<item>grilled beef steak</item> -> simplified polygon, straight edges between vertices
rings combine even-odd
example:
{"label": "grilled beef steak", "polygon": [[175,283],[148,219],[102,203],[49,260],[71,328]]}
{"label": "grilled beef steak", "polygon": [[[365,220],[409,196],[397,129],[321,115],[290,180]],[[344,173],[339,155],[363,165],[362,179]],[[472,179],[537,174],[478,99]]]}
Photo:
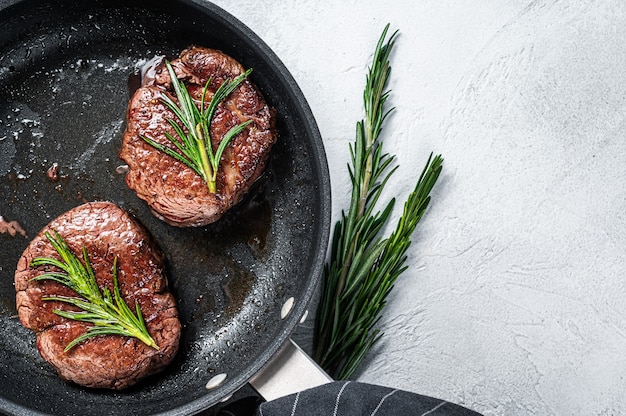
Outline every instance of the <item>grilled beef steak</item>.
{"label": "grilled beef steak", "polygon": [[[204,180],[189,167],[149,145],[140,136],[148,137],[157,142],[175,149],[174,145],[165,137],[164,132],[175,135],[174,130],[167,120],[177,118],[159,99],[165,93],[176,103],[176,97],[171,88],[171,80],[163,61],[142,80],[142,85],[131,98],[127,113],[127,124],[119,157],[130,166],[126,178],[127,185],[137,193],[138,197],[146,201],[155,215],[170,224],[177,226],[201,226],[216,221],[230,208],[241,200],[252,184],[263,172],[271,148],[277,137],[274,125],[273,113],[255,86],[247,79],[217,107],[210,129],[212,143],[215,150],[229,128],[252,119],[248,126],[229,143],[222,157],[217,176],[217,193],[210,193]],[[171,62],[177,77],[186,84],[187,89],[199,105],[204,85],[210,79],[207,101],[225,80],[231,80],[244,72],[244,68],[231,57],[219,51],[200,47],[190,47],[182,52],[179,58]]]}
{"label": "grilled beef steak", "polygon": [[[24,326],[36,332],[38,349],[42,357],[55,367],[61,377],[81,385],[99,388],[121,389],[134,384],[141,379],[162,369],[172,360],[178,349],[181,327],[174,298],[167,290],[167,282],[164,272],[164,255],[145,229],[116,205],[106,202],[94,202],[79,206],[61,215],[44,228],[27,247],[19,261],[15,275],[16,301],[20,320]],[[118,283],[122,297],[134,312],[136,300],[140,306],[148,331],[158,346],[158,350],[148,346],[135,338],[116,335],[97,336],[84,341],[64,353],[66,345],[86,331],[91,324],[68,319],[53,313],[54,309],[79,310],[75,307],[59,301],[41,300],[47,296],[78,296],[71,289],[52,280],[32,280],[46,271],[46,266],[30,267],[31,260],[38,257],[60,257],[44,235],[46,231],[59,233],[73,252],[82,258],[81,252],[84,245],[100,288],[107,286],[113,293],[112,274],[113,261],[117,257]]]}

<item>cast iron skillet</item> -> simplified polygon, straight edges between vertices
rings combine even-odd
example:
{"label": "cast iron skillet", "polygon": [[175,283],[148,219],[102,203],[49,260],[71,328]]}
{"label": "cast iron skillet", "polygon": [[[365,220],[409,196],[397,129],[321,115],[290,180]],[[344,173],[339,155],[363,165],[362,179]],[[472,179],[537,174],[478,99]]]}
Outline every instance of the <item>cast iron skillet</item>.
{"label": "cast iron skillet", "polygon": [[[270,359],[288,337],[304,313],[320,276],[328,237],[330,202],[329,176],[320,135],[304,97],[285,67],[269,48],[243,24],[214,5],[198,0],[157,1],[61,0],[30,1],[0,0],[0,214],[5,222],[18,221],[28,236],[0,234],[0,412],[19,415],[33,414],[96,415],[192,414],[208,408],[240,387]],[[149,229],[167,254],[170,286],[178,302],[183,328],[180,352],[167,370],[124,392],[93,391],[61,381],[36,351],[34,334],[22,327],[16,317],[13,273],[19,256],[35,234],[53,218],[85,201],[110,200],[132,213]],[[126,186],[117,156],[124,127],[125,110],[130,95],[138,84],[138,64],[156,55],[174,56],[191,43],[223,50],[253,70],[251,78],[277,112],[278,138],[266,174],[243,202],[218,223],[201,229],[181,229],[169,226],[152,216],[145,205]],[[213,391],[205,388],[207,381],[220,372],[227,375],[226,381]],[[296,302],[288,317],[281,319],[281,307],[292,296]],[[57,162],[60,176],[57,182],[48,178],[45,172]]]}

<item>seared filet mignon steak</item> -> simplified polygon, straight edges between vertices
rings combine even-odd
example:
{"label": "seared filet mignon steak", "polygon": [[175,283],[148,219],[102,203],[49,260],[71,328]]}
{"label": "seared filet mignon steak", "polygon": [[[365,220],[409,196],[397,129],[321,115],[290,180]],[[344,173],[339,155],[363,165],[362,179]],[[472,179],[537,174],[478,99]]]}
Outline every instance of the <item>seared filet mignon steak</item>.
{"label": "seared filet mignon steak", "polygon": [[[45,227],[33,240],[20,258],[15,275],[16,303],[20,320],[24,326],[36,332],[38,349],[42,357],[55,367],[61,377],[81,385],[99,388],[121,389],[134,384],[141,379],[162,369],[172,360],[178,349],[181,327],[174,297],[169,293],[164,272],[164,255],[144,228],[115,204],[107,202],[94,202],[79,206],[61,215]],[[41,299],[51,296],[77,296],[73,290],[55,281],[33,279],[45,272],[53,271],[50,266],[31,267],[32,260],[39,257],[59,258],[58,254],[43,233],[56,231],[62,237],[73,252],[79,256],[84,246],[101,290],[106,286],[113,294],[112,267],[117,257],[117,280],[122,297],[133,312],[137,301],[149,333],[158,346],[158,350],[143,343],[135,338],[116,335],[101,335],[85,340],[65,352],[66,345],[86,331],[91,324],[65,318],[53,312],[54,309],[78,311],[76,307],[63,302]]]}
{"label": "seared filet mignon steak", "polygon": [[[202,226],[217,220],[230,208],[239,202],[253,183],[262,174],[272,146],[277,138],[274,123],[273,113],[256,87],[247,79],[241,84],[218,106],[210,127],[213,149],[217,147],[228,130],[241,123],[252,120],[228,145],[222,156],[217,175],[217,192],[210,193],[203,179],[189,167],[149,145],[140,137],[145,136],[160,144],[176,149],[164,133],[176,134],[168,119],[176,120],[175,116],[160,99],[165,93],[176,103],[176,97],[172,90],[170,77],[163,61],[147,76],[143,77],[142,85],[131,98],[127,112],[127,125],[119,155],[129,166],[126,183],[139,197],[147,202],[155,215],[170,224],[177,226]],[[210,78],[207,99],[227,80],[232,80],[244,72],[244,68],[231,57],[217,50],[198,47],[190,47],[182,52],[171,64],[179,80],[183,81],[198,106],[201,101],[203,87]]]}

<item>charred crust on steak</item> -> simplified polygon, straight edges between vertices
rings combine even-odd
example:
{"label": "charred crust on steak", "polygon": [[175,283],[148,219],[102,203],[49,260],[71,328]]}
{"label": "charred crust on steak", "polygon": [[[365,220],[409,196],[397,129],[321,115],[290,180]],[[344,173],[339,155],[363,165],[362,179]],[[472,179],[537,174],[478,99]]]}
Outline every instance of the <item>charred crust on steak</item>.
{"label": "charred crust on steak", "polygon": [[[173,359],[178,349],[181,330],[175,299],[169,291],[165,271],[165,256],[144,227],[116,205],[108,202],[92,202],[77,207],[61,215],[45,227],[32,241],[20,258],[15,275],[16,302],[19,318],[23,325],[36,333],[38,349],[42,357],[56,369],[61,378],[85,386],[97,388],[122,389],[131,386],[147,376],[163,370]],[[64,318],[54,313],[53,309],[78,310],[64,302],[41,300],[46,296],[77,296],[70,288],[50,280],[38,281],[32,280],[43,272],[45,267],[31,267],[31,261],[37,257],[59,257],[44,234],[55,229],[76,254],[85,246],[99,286],[113,288],[111,276],[113,261],[117,258],[119,288],[126,303],[134,308],[135,302],[139,304],[149,332],[159,347],[158,351],[135,338],[113,335],[98,336],[81,342],[65,353],[67,344],[86,331],[89,324]]]}
{"label": "charred crust on steak", "polygon": [[[255,85],[247,79],[223,101],[219,104],[210,127],[211,139],[215,149],[229,128],[246,121],[253,120],[246,128],[229,143],[222,157],[217,176],[217,193],[210,193],[202,178],[182,163],[150,146],[139,136],[146,136],[161,144],[174,148],[173,144],[165,136],[164,132],[175,134],[167,119],[175,119],[174,115],[159,99],[165,93],[176,102],[176,98],[171,89],[171,80],[163,62],[155,68],[150,77],[146,77],[129,102],[127,113],[127,125],[119,155],[129,167],[126,177],[126,184],[136,192],[137,196],[145,201],[157,217],[174,226],[202,226],[216,221],[229,209],[240,202],[250,187],[261,175],[264,169],[272,146],[277,140],[274,112],[268,105]],[[191,95],[199,102],[205,84],[210,78],[208,99],[223,82],[245,72],[241,64],[231,57],[217,50],[193,46],[181,52],[179,58],[172,60],[171,64],[178,78],[184,82]]]}

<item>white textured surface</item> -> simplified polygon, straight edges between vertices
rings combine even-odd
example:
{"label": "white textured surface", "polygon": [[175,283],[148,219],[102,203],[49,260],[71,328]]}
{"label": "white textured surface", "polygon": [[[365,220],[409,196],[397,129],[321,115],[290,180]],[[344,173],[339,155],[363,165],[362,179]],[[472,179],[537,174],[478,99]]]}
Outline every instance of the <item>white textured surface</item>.
{"label": "white textured surface", "polygon": [[463,404],[487,415],[626,415],[626,65],[626,4],[622,1],[497,1],[493,0],[340,2],[308,0],[263,3],[251,0],[216,0],[218,4],[244,22],[271,46],[296,78],[315,114],[328,152],[333,191],[333,219],[348,205],[349,183],[345,167],[356,121],[361,117],[361,97],[366,66],[381,29],[387,21],[401,32],[393,58],[392,103],[398,108],[385,130],[387,150],[396,154],[400,168],[387,191],[403,200],[431,150],[444,155],[444,173],[436,188],[433,201],[410,250],[409,271],[398,281],[381,324],[387,335],[365,364],[360,380],[409,390]]}

